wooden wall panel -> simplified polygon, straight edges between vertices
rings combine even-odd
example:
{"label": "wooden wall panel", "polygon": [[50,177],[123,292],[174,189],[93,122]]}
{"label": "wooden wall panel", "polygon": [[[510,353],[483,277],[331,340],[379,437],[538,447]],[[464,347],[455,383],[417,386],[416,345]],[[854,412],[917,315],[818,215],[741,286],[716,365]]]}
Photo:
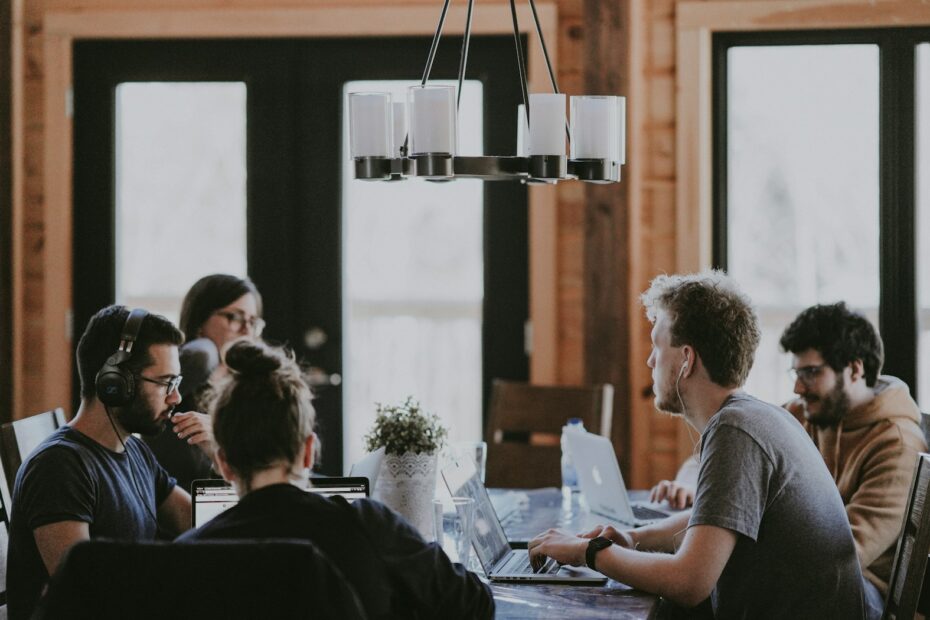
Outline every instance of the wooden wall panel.
{"label": "wooden wall panel", "polygon": [[[12,364],[12,280],[12,253],[11,248],[13,184],[12,167],[13,156],[12,129],[11,123],[13,116],[12,110],[13,56],[13,8],[11,2],[2,2],[0,6],[0,368],[10,368]],[[0,375],[0,422],[8,421],[11,415],[12,374],[3,371]]]}
{"label": "wooden wall panel", "polygon": [[[620,186],[592,187],[570,182],[554,188],[532,188],[534,199],[541,197],[548,206],[533,213],[533,241],[549,234],[548,256],[534,276],[534,294],[545,300],[552,337],[549,363],[533,378],[570,385],[606,379],[616,384],[616,439],[632,486],[643,487],[673,474],[688,438],[680,421],[654,413],[649,369],[644,364],[650,348],[649,327],[637,298],[652,277],[687,264],[680,255],[694,229],[681,230],[695,206],[679,198],[680,160],[676,138],[678,124],[677,93],[691,83],[680,80],[676,34],[677,0],[558,0],[557,28],[547,39],[556,56],[560,89],[571,94],[592,92],[628,95],[628,163]],[[158,16],[183,8],[193,15],[212,10],[245,10],[253,19],[271,8],[338,7],[342,8],[433,7],[438,17],[439,0],[203,0],[31,0],[21,3],[22,19],[14,30],[20,35],[23,79],[17,94],[22,99],[17,134],[22,150],[13,163],[21,185],[14,198],[20,205],[13,235],[22,245],[13,275],[22,281],[16,310],[19,359],[12,363],[20,374],[14,415],[20,416],[61,404],[47,391],[49,366],[61,360],[25,353],[43,350],[46,339],[62,333],[60,298],[50,297],[49,253],[66,251],[68,231],[57,219],[69,210],[46,193],[47,151],[56,147],[45,142],[45,111],[56,102],[46,102],[48,79],[54,79],[55,69],[46,65],[45,54],[57,26],[47,15],[79,16],[88,11],[111,10],[107,18],[117,29],[121,19],[141,11],[152,15],[154,28],[165,26]],[[708,3],[716,13],[738,12],[758,1]],[[499,5],[506,0],[482,0],[478,7]],[[825,20],[823,12],[809,14]]]}

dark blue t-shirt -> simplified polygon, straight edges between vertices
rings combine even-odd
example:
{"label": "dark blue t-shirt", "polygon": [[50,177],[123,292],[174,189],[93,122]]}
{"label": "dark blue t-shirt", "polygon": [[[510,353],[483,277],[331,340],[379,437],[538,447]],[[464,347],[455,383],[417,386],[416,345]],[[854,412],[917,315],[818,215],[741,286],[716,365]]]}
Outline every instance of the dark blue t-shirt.
{"label": "dark blue t-shirt", "polygon": [[147,446],[135,437],[127,438],[125,454],[112,452],[69,426],[64,426],[41,443],[28,457],[18,471],[13,492],[7,576],[8,609],[11,620],[30,617],[49,576],[36,546],[33,531],[38,527],[62,521],[88,522],[90,536],[132,541],[152,540],[156,537],[157,525],[153,518],[159,505],[168,497],[176,483],[158,463]]}

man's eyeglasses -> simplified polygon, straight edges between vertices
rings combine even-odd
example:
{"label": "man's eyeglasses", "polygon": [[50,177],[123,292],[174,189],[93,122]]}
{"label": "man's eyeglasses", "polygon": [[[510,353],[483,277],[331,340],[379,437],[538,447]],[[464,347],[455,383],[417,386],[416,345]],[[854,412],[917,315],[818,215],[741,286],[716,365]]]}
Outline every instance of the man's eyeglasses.
{"label": "man's eyeglasses", "polygon": [[266,323],[262,318],[254,316],[250,317],[241,312],[227,311],[220,310],[213,313],[226,319],[230,328],[234,331],[238,332],[242,330],[243,326],[247,325],[255,336],[260,336]]}
{"label": "man's eyeglasses", "polygon": [[823,369],[828,366],[825,362],[824,364],[812,365],[796,368],[791,368],[787,370],[792,379],[796,381],[799,380],[806,385],[812,384],[820,374]]}
{"label": "man's eyeglasses", "polygon": [[165,395],[166,397],[178,390],[183,378],[181,375],[171,377],[170,379],[164,381],[150,378],[140,375],[139,378],[144,381],[150,383],[162,386],[166,389]]}

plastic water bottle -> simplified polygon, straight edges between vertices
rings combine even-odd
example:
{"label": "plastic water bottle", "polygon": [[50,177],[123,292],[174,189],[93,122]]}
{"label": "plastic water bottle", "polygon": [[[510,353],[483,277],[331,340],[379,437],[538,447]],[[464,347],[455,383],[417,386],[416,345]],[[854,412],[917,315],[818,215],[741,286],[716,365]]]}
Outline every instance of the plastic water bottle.
{"label": "plastic water bottle", "polygon": [[568,444],[567,433],[578,433],[586,431],[580,418],[570,418],[567,424],[562,428],[561,443],[561,471],[563,491],[575,492],[579,491],[577,471],[572,460]]}

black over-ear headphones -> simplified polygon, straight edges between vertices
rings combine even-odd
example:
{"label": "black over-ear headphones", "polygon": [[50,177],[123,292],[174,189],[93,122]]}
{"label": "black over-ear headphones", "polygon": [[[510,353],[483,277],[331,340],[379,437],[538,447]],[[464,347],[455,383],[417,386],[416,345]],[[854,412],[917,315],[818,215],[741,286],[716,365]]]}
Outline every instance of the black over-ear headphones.
{"label": "black over-ear headphones", "polygon": [[122,365],[131,358],[133,345],[137,338],[143,321],[148,314],[147,310],[138,308],[131,311],[123,327],[118,350],[110,356],[98,372],[95,379],[95,386],[97,397],[104,405],[117,407],[129,405],[136,397],[136,381],[133,374]]}

